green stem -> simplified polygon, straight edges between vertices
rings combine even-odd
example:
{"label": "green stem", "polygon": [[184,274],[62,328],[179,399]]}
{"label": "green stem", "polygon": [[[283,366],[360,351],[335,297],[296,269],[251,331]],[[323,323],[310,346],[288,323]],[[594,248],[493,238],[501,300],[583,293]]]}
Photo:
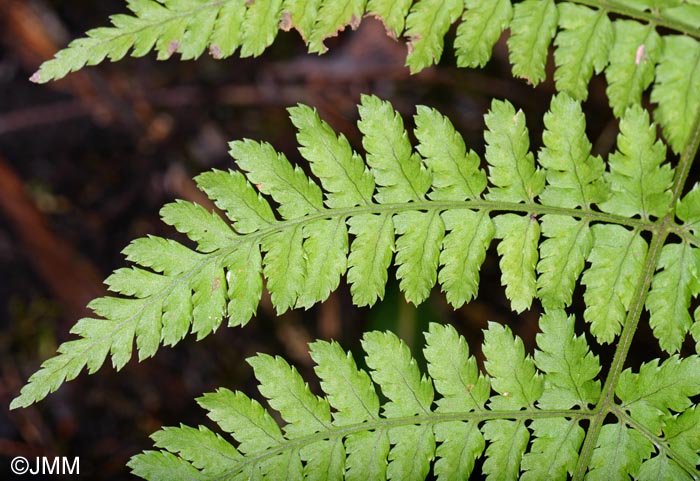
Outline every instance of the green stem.
{"label": "green stem", "polygon": [[251,465],[254,466],[287,450],[298,450],[305,446],[325,440],[343,438],[353,433],[388,430],[403,426],[433,425],[445,422],[463,421],[479,423],[483,421],[505,419],[526,421],[536,419],[554,419],[567,418],[577,422],[591,417],[591,412],[582,410],[521,410],[517,411],[479,411],[448,413],[432,413],[420,416],[416,416],[392,418],[379,418],[356,424],[341,426],[333,426],[327,430],[318,432],[307,436],[286,440],[255,455],[246,456],[240,460],[239,464],[223,473],[208,479],[208,481],[220,481],[231,479]]}
{"label": "green stem", "polygon": [[620,4],[614,1],[602,0],[570,0],[566,3],[575,3],[600,9],[604,9],[611,13],[615,13],[641,21],[645,21],[650,23],[696,37],[700,38],[700,28],[696,26],[686,24],[682,22],[649,11],[635,9],[623,4]]}
{"label": "green stem", "polygon": [[[673,196],[666,214],[652,230],[653,236],[644,267],[642,281],[638,283],[609,372],[602,390],[600,399],[595,409],[596,415],[592,421],[583,444],[573,479],[575,481],[581,481],[585,475],[603,423],[606,415],[615,409],[614,398],[614,392],[623,368],[645,304],[652,278],[657,267],[662,248],[669,234],[675,230],[675,208],[682,193],[693,162],[700,146],[700,115],[696,115],[692,130],[693,135],[683,152],[675,173],[672,189]],[[694,469],[690,474],[696,476]]]}

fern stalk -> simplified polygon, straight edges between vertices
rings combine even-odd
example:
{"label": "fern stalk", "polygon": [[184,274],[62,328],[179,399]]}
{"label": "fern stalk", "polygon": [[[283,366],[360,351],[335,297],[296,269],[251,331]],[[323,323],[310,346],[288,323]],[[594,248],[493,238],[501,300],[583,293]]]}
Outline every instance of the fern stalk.
{"label": "fern stalk", "polygon": [[[600,9],[603,9],[609,12],[652,24],[696,37],[700,37],[700,27],[696,27],[676,20],[654,15],[654,13],[632,8],[627,5],[612,1],[600,0],[565,0],[569,3],[574,3]],[[564,3],[563,0],[559,3]]]}
{"label": "fern stalk", "polygon": [[[605,382],[600,399],[595,409],[597,413],[592,421],[581,449],[573,481],[582,481],[588,469],[592,454],[605,418],[608,413],[615,410],[614,392],[621,374],[642,314],[653,276],[659,261],[662,249],[670,233],[674,232],[675,206],[680,198],[691,168],[700,147],[700,112],[697,113],[693,127],[691,141],[684,149],[677,167],[672,189],[673,197],[668,211],[660,223],[656,224],[651,230],[653,235],[644,266],[643,280],[637,283],[633,301],[627,315],[620,338],[617,344],[610,370]],[[684,462],[679,462],[689,473],[696,469]],[[633,421],[626,415],[627,422]],[[583,1],[579,3],[598,3]]]}

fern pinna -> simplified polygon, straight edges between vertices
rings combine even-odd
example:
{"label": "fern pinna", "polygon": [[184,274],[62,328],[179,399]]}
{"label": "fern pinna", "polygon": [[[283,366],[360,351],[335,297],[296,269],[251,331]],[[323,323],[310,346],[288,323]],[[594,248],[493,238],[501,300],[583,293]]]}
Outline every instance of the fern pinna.
{"label": "fern pinna", "polygon": [[[196,178],[200,187],[230,219],[231,225],[194,203],[178,202],[163,207],[162,218],[197,243],[196,251],[170,240],[152,237],[135,240],[124,252],[135,267],[120,269],[106,280],[110,289],[124,296],[98,299],[91,306],[102,319],[84,319],[72,330],[81,338],[64,344],[30,380],[12,406],[25,406],[42,398],[86,367],[92,372],[110,355],[117,369],[130,358],[134,338],[140,359],[153,355],[160,344],[175,344],[191,330],[200,338],[214,331],[227,316],[229,325],[245,324],[255,312],[264,280],[279,313],[325,300],[346,272],[354,304],[369,305],[382,297],[392,256],[402,292],[414,304],[424,301],[437,281],[453,306],[458,307],[476,296],[480,266],[490,243],[497,239],[503,285],[515,311],[526,310],[536,296],[545,308],[534,363],[508,329],[492,324],[485,333],[486,376],[479,375],[455,332],[433,325],[426,349],[430,378],[421,378],[404,345],[389,334],[371,333],[363,340],[372,379],[390,401],[380,413],[374,385],[335,344],[316,343],[311,349],[328,400],[315,397],[282,359],[260,356],[249,360],[271,405],[287,422],[284,437],[262,408],[239,393],[224,391],[203,397],[202,403],[239,444],[235,447],[203,428],[168,429],[155,435],[157,445],[180,455],[150,453],[134,458],[132,468],[149,479],[169,479],[177,472],[200,470],[196,479],[278,478],[292,466],[289,479],[381,479],[423,479],[435,457],[434,472],[448,480],[466,476],[489,440],[483,469],[490,479],[511,479],[519,473],[539,480],[543,459],[552,479],[565,479],[567,473],[594,479],[620,479],[616,474],[655,472],[695,474],[698,431],[690,398],[700,394],[695,356],[650,362],[635,373],[621,368],[645,298],[654,333],[667,353],[677,353],[689,331],[698,340],[700,324],[687,314],[691,298],[698,294],[700,189],[678,199],[685,170],[665,164],[666,150],[643,108],[629,108],[621,121],[617,150],[606,162],[591,153],[580,103],[561,93],[552,100],[536,166],[523,114],[506,101],[494,100],[486,118],[486,173],[447,118],[427,107],[419,107],[415,116],[417,147],[413,150],[401,118],[389,103],[371,95],[363,97],[359,110],[366,162],[308,106],[290,108],[302,154],[321,186],[265,142],[233,141],[230,150],[240,171],[211,171]],[[602,390],[596,377],[601,368],[565,313],[578,278],[585,287],[585,319],[598,342],[618,342],[616,361]],[[617,416],[616,424],[602,424],[608,413]],[[441,397],[433,405],[433,383]],[[677,240],[663,245],[670,234]]]}
{"label": "fern pinna", "polygon": [[[164,451],[151,451],[136,456],[129,462],[134,473],[147,479],[214,479],[423,480],[431,469],[439,480],[469,479],[477,457],[484,455],[483,472],[491,479],[556,480],[571,474],[593,480],[626,479],[629,472],[639,479],[690,479],[695,471],[700,415],[689,398],[700,393],[700,359],[673,356],[660,364],[653,362],[641,366],[639,372],[623,371],[614,394],[620,402],[601,396],[601,384],[595,379],[601,368],[597,357],[590,353],[584,339],[574,334],[574,320],[558,308],[542,316],[534,358],[526,354],[522,343],[508,328],[492,322],[484,333],[485,374],[480,373],[464,339],[451,327],[431,323],[424,350],[429,376],[421,374],[407,346],[392,333],[368,332],[362,341],[369,373],[358,369],[352,355],[333,342],[317,341],[309,346],[325,397],[313,395],[298,373],[281,358],[262,354],[249,359],[267,402],[286,422],[282,431],[263,407],[242,393],[221,389],[197,400],[221,429],[235,438],[237,448],[207,428],[169,427],[152,435],[155,442]],[[616,420],[599,427],[599,437],[585,457],[578,454],[587,432],[607,414],[613,414]],[[381,404],[375,388],[379,387],[387,401]]]}
{"label": "fern pinna", "polygon": [[688,142],[696,112],[700,106],[700,77],[697,73],[700,60],[700,43],[688,35],[661,35],[656,29],[661,26],[671,32],[700,36],[700,3],[696,0],[526,0],[519,2],[506,0],[345,0],[127,0],[132,15],[121,14],[111,17],[113,26],[93,29],[43,65],[31,79],[40,83],[65,76],[68,72],[109,59],[115,62],[128,54],[140,57],[155,49],[162,60],[180,52],[183,59],[198,58],[206,49],[216,59],[232,56],[237,50],[242,57],[257,56],[273,43],[279,29],[298,31],[312,53],[326,52],[324,40],[348,26],[356,28],[365,14],[382,19],[391,37],[405,36],[408,47],[406,63],[414,73],[440,61],[444,47],[444,39],[451,25],[459,20],[454,41],[457,64],[462,67],[482,67],[490,60],[494,45],[506,29],[510,31],[508,49],[514,75],[536,85],[546,78],[545,65],[550,45],[554,46],[556,88],[579,100],[587,99],[589,81],[594,73],[605,73],[610,104],[616,116],[621,117],[628,106],[639,104],[643,91],[653,84],[651,100],[657,104],[656,117],[676,153]]}

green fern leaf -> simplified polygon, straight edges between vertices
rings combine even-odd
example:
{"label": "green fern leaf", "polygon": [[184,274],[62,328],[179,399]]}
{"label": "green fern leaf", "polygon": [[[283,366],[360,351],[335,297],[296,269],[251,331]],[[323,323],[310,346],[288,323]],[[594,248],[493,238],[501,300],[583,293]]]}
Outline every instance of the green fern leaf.
{"label": "green fern leaf", "polygon": [[433,396],[433,388],[429,380],[421,376],[418,367],[407,346],[397,337],[393,334],[373,331],[365,334],[362,341],[362,346],[367,354],[366,360],[373,381],[382,387],[382,392],[389,400],[383,407],[383,414],[387,417],[411,416],[430,412]]}
{"label": "green fern leaf", "polygon": [[484,436],[490,443],[486,449],[486,459],[482,467],[488,481],[504,481],[517,479],[522,459],[530,438],[529,432],[523,421],[492,420],[485,423],[483,429]]}
{"label": "green fern leaf", "polygon": [[521,339],[515,338],[509,328],[490,322],[484,336],[483,352],[487,359],[484,366],[491,377],[491,386],[498,394],[490,398],[489,407],[493,409],[525,408],[532,407],[543,392],[543,379],[536,371],[533,359],[525,355],[524,346]]}
{"label": "green fern leaf", "polygon": [[306,41],[310,36],[318,17],[319,10],[323,0],[285,0],[283,4],[282,17],[279,26],[280,30],[288,31],[293,28],[297,30],[301,36]]}
{"label": "green fern leaf", "polygon": [[406,17],[412,4],[412,0],[368,0],[367,9],[368,14],[380,17],[384,23],[388,34],[394,38],[397,38],[402,35],[404,29]]}
{"label": "green fern leaf", "polygon": [[588,260],[592,265],[583,275],[581,283],[587,287],[583,297],[587,305],[583,318],[591,324],[591,331],[600,342],[611,343],[619,332],[634,293],[634,282],[641,274],[648,244],[636,233],[615,225],[593,225],[591,229],[594,242]]}
{"label": "green fern leaf", "polygon": [[[282,358],[260,354],[248,360],[255,372],[256,377],[260,382],[259,390],[268,400],[269,405],[278,412],[287,423],[283,428],[289,438],[305,436],[329,428],[331,423],[330,408],[327,401],[314,395],[295,369],[289,366]],[[312,449],[302,448],[296,453],[294,449],[288,454],[291,465],[283,469],[292,471],[286,476],[302,479],[294,472],[300,473],[302,460],[306,463],[304,468],[305,472],[328,473],[328,479],[338,479],[343,469],[343,461],[332,439],[314,444]],[[275,470],[275,476],[279,478],[283,472]]]}
{"label": "green fern leaf", "polygon": [[278,31],[278,25],[281,17],[283,0],[268,0],[264,1],[254,1],[247,4],[246,16],[243,23],[242,45],[240,53],[241,57],[258,56],[274,41]]}
{"label": "green fern leaf", "polygon": [[[192,299],[193,309],[192,332],[197,334],[197,340],[201,339],[215,330],[221,323],[226,311],[226,281],[225,273],[222,267],[210,262],[207,266],[202,268],[194,278],[191,285],[194,292]],[[157,327],[157,331],[151,340],[151,348],[148,353],[149,357],[153,355],[158,347],[160,334],[160,317],[158,312],[154,312],[152,323]],[[140,357],[146,354],[139,351]]]}
{"label": "green fern leaf", "polygon": [[650,313],[649,323],[654,332],[654,336],[659,340],[660,347],[669,353],[678,352],[693,322],[688,311],[691,299],[700,293],[700,250],[685,243],[681,244],[668,244],[663,247],[658,264],[660,271],[654,276],[651,289],[647,298],[646,306]]}
{"label": "green fern leaf", "polygon": [[526,0],[520,3],[515,4],[512,21],[510,25],[511,35],[508,39],[508,44],[513,74],[528,81],[531,85],[537,85],[546,78],[545,68],[549,47],[557,29],[558,13],[555,3],[551,0]]}
{"label": "green fern leaf", "polygon": [[202,473],[189,463],[169,452],[157,451],[147,451],[132,458],[128,464],[134,475],[153,481],[197,481],[210,479],[210,477]]}
{"label": "green fern leaf", "polygon": [[618,138],[618,151],[611,155],[609,161],[611,171],[607,176],[611,189],[611,194],[608,200],[600,204],[601,209],[608,212],[628,216],[639,214],[646,220],[650,216],[661,217],[668,209],[672,196],[670,189],[673,181],[673,171],[669,164],[661,165],[667,156],[664,144],[656,140],[654,126],[649,124],[648,113],[639,106],[632,106],[626,113],[620,123],[620,134]]}
{"label": "green fern leaf", "polygon": [[277,446],[284,439],[281,431],[277,424],[265,409],[256,401],[252,400],[242,393],[234,392],[224,388],[220,388],[215,392],[205,394],[197,400],[200,406],[208,411],[208,416],[212,421],[216,422],[221,429],[233,436],[238,443],[238,451],[246,456],[255,453]]}
{"label": "green fern leaf", "polygon": [[[228,297],[227,314],[229,318],[229,326],[244,326],[256,312],[262,292],[262,260],[259,243],[249,242],[241,245],[222,260],[222,264],[227,268],[226,279],[228,286]],[[166,309],[164,316],[168,313]]]}
{"label": "green fern leaf", "polygon": [[[691,239],[695,239],[700,233],[700,187],[697,183],[677,204],[676,215],[683,223],[682,227]],[[685,300],[689,290],[691,295],[695,295],[696,287],[695,277],[697,268],[692,263],[696,255],[695,249],[691,249],[690,257],[684,264],[689,264],[689,272],[682,272],[682,276],[679,280],[681,289],[678,291],[674,291],[674,295],[679,297],[678,301]],[[665,291],[664,287],[674,274],[677,268],[682,268],[683,264],[677,266],[675,258],[664,271],[657,273],[659,280],[657,281],[659,289]],[[696,309],[694,316],[695,320],[690,329],[692,335],[696,342],[696,348],[700,343],[700,310]],[[665,304],[656,302],[656,309],[662,309]],[[682,315],[677,318],[682,322],[687,318]],[[649,307],[651,311],[652,304]]]}
{"label": "green fern leaf", "polygon": [[152,435],[155,447],[166,448],[173,453],[177,453],[183,459],[199,470],[205,475],[213,477],[224,475],[229,467],[232,461],[241,460],[242,456],[230,443],[217,434],[202,425],[197,429],[182,425],[178,427],[166,427]]}
{"label": "green fern leaf", "polygon": [[[426,335],[426,346],[423,352],[428,363],[428,370],[437,391],[441,394],[442,398],[436,401],[437,411],[446,413],[467,410],[483,411],[491,389],[488,379],[479,373],[475,358],[469,355],[468,345],[453,327],[430,324],[429,331]],[[467,479],[474,468],[475,459],[484,451],[485,441],[475,422],[454,421],[439,424],[434,427],[435,439],[440,443],[435,454],[439,458],[435,465],[434,470],[440,480]]]}
{"label": "green fern leaf", "polygon": [[[381,386],[382,392],[389,400],[383,407],[383,414],[387,417],[412,416],[429,413],[433,399],[433,390],[431,381],[421,376],[416,363],[411,356],[408,347],[394,335],[389,333],[369,332],[363,336],[362,345],[367,354],[366,360],[373,381]],[[435,450],[434,436],[430,424],[421,426],[403,426],[390,430],[389,437],[392,447],[388,457],[387,480],[423,480],[428,473],[430,460]]]}
{"label": "green fern leaf", "polygon": [[539,275],[536,282],[537,294],[545,308],[561,308],[570,305],[576,281],[583,271],[585,261],[591,251],[593,240],[588,222],[562,216],[544,215],[541,221],[542,236],[546,238],[540,245],[540,259],[537,265],[537,271]]}
{"label": "green fern leaf", "polygon": [[477,154],[470,150],[467,152],[463,138],[455,129],[449,119],[435,110],[419,105],[415,119],[416,128],[415,135],[419,142],[417,149],[424,159],[426,165],[432,173],[432,189],[429,195],[429,199],[440,200],[450,200],[479,199],[487,184],[486,173],[479,167],[481,162]]}
{"label": "green fern leaf", "polygon": [[552,99],[549,112],[545,114],[544,121],[546,129],[543,134],[544,147],[539,152],[538,161],[545,169],[547,185],[539,197],[543,204],[566,207],[588,207],[594,203],[599,203],[607,198],[607,187],[601,178],[605,168],[601,157],[591,155],[591,145],[585,134],[585,118],[579,103],[564,94],[559,94]]}
{"label": "green fern leaf", "polygon": [[419,156],[413,152],[401,118],[389,103],[374,96],[363,95],[359,110],[361,119],[358,123],[358,128],[363,134],[363,146],[367,154],[367,163],[371,168],[378,188],[376,198],[379,203],[386,203],[417,201],[423,199],[431,184],[430,172],[424,167]]}
{"label": "green fern leaf", "polygon": [[346,462],[347,470],[345,476],[345,481],[359,481],[379,479],[382,480],[387,480],[387,464],[386,460],[390,450],[390,445],[387,432],[383,429],[379,429],[372,432],[363,431],[358,433],[350,434],[346,439],[345,444],[348,455]]}
{"label": "green fern leaf", "polygon": [[303,245],[303,227],[296,226],[292,229],[274,233],[264,238],[260,246],[265,253],[263,261],[263,272],[268,281],[268,288],[271,294],[271,300],[276,307],[279,315],[296,305],[298,297],[302,294],[301,289],[303,285],[305,274],[305,263]]}
{"label": "green fern leaf", "polygon": [[310,345],[310,355],[316,364],[315,371],[321,381],[321,387],[326,394],[329,402],[335,409],[332,414],[334,425],[346,425],[379,419],[379,400],[372,383],[366,372],[358,370],[355,361],[350,353],[346,354],[338,343],[317,341]]}
{"label": "green fern leaf", "polygon": [[412,73],[416,73],[440,60],[443,49],[443,40],[449,28],[460,16],[464,7],[462,0],[419,0],[411,9],[406,20],[406,29],[405,36],[409,38],[408,53],[405,64],[410,67]]}
{"label": "green fern leaf", "polygon": [[697,440],[700,433],[700,411],[696,404],[677,416],[674,416],[668,419],[664,428],[664,435],[667,440],[670,447],[684,459],[688,460],[694,465],[700,464],[698,455],[697,444]]}
{"label": "green fern leaf", "polygon": [[362,158],[353,152],[346,138],[342,135],[337,137],[328,124],[320,120],[316,112],[308,107],[300,105],[289,110],[290,118],[298,130],[297,139],[301,147],[300,151],[309,164],[314,175],[319,178],[326,193],[325,203],[329,208],[348,207],[370,203],[374,190],[374,182],[371,174],[366,168]]}
{"label": "green fern leaf", "polygon": [[454,412],[458,410],[483,410],[490,393],[490,384],[488,379],[479,373],[475,358],[469,354],[469,347],[465,341],[452,326],[442,326],[431,322],[426,336],[426,346],[423,352],[428,363],[428,370],[436,389],[442,396],[436,403],[438,412]]}
{"label": "green fern leaf", "polygon": [[509,102],[494,100],[491,105],[491,110],[485,116],[485,123],[488,128],[484,135],[486,143],[486,159],[489,164],[489,179],[494,186],[489,189],[487,198],[509,202],[532,202],[536,196],[543,191],[545,178],[544,172],[534,167],[534,157],[529,150],[529,136],[525,122],[525,117],[522,111],[515,112],[514,108]]}
{"label": "green fern leaf", "polygon": [[700,236],[700,184],[695,184],[690,192],[687,193],[678,203],[676,210],[676,215],[683,223],[683,228],[688,230],[696,236]]}
{"label": "green fern leaf", "polygon": [[674,355],[659,365],[658,359],[652,361],[641,366],[638,373],[632,373],[629,368],[622,372],[615,393],[621,401],[621,409],[629,413],[631,417],[641,423],[650,431],[654,433],[660,432],[669,416],[671,411],[682,412],[691,406],[690,398],[700,393],[700,358],[693,356],[682,359]]}
{"label": "green fern leaf", "polygon": [[700,21],[700,7],[695,0],[688,0],[687,2],[678,4],[671,3],[668,7],[663,10],[662,14],[666,18],[677,21],[682,24],[691,28],[698,25]]}
{"label": "green fern leaf", "polygon": [[355,236],[348,259],[348,280],[351,285],[351,291],[353,302],[360,306],[373,305],[377,299],[383,298],[388,275],[387,270],[392,258],[392,253],[394,249],[394,226],[390,215],[381,215],[365,214],[348,219],[349,232]]}
{"label": "green fern leaf", "polygon": [[[142,56],[154,48],[158,51],[158,59],[167,59],[174,53],[180,50],[183,37],[190,24],[201,33],[195,43],[201,43],[202,24],[212,15],[207,10],[214,10],[214,17],[219,7],[218,2],[209,2],[205,0],[196,0],[192,2],[170,2],[166,5],[150,0],[132,0],[128,4],[135,16],[116,15],[111,18],[114,26],[94,29],[87,32],[87,37],[75,40],[66,49],[59,51],[55,58],[43,64],[38,72],[32,77],[35,81],[43,82],[64,77],[67,73],[78,70],[87,65],[94,65],[108,58],[113,61],[121,60],[132,47],[134,56]],[[199,45],[187,46],[187,54],[193,58],[199,53]]]}
{"label": "green fern leaf", "polygon": [[495,234],[495,227],[487,212],[475,212],[466,210],[462,212],[454,211],[443,212],[442,216],[446,229],[450,231],[444,238],[439,262],[442,267],[439,273],[439,281],[449,303],[456,308],[460,307],[464,304],[477,296],[479,283],[479,270],[486,256],[486,252]]}
{"label": "green fern leaf", "polygon": [[407,300],[417,305],[423,302],[428,296],[436,280],[440,247],[445,233],[445,227],[442,219],[437,211],[428,213],[416,212],[407,212],[394,215],[394,224],[396,233],[400,235],[396,242],[396,262],[398,266],[397,276],[400,280],[400,287],[405,294]]}
{"label": "green fern leaf", "polygon": [[[264,282],[278,313],[294,307],[308,307],[329,297],[346,271],[354,304],[371,305],[383,296],[393,252],[401,291],[415,304],[426,300],[438,280],[450,303],[460,307],[478,292],[479,270],[493,237],[498,237],[502,280],[514,311],[523,311],[538,297],[547,309],[567,307],[586,259],[592,264],[582,279],[588,306],[585,316],[597,338],[609,343],[619,330],[633,296],[632,284],[642,270],[647,247],[639,232],[654,228],[649,219],[631,220],[590,209],[608,190],[600,178],[600,159],[591,157],[579,105],[564,94],[553,100],[539,162],[545,169],[537,169],[530,151],[524,115],[505,102],[496,101],[487,117],[486,150],[491,186],[485,198],[481,196],[488,182],[477,155],[469,151],[449,121],[434,110],[421,107],[416,115],[417,152],[412,147],[400,116],[386,101],[364,96],[359,123],[367,156],[366,163],[308,107],[298,106],[289,111],[298,129],[299,150],[309,162],[314,180],[267,144],[250,141],[233,142],[230,150],[242,172],[213,171],[196,177],[198,185],[229,218],[230,225],[195,204],[179,202],[164,207],[163,218],[197,243],[197,251],[160,238],[139,239],[124,251],[134,267],[116,271],[107,284],[121,296],[105,298],[90,304],[99,319],[80,320],[73,331],[81,338],[61,346],[57,360],[47,362],[12,405],[18,407],[40,399],[85,368],[93,373],[109,355],[118,369],[131,358],[134,340],[140,359],[153,355],[161,344],[176,344],[191,330],[199,339],[216,330],[227,316],[229,325],[244,325],[256,312]],[[667,196],[668,169],[649,153],[624,147],[639,137],[639,145],[655,145],[646,116],[635,116],[633,107],[623,122],[619,159],[612,159],[611,185],[623,185],[617,165],[626,162],[646,165],[643,175],[652,179],[638,212],[663,213],[651,200]],[[381,455],[388,443],[397,449],[391,456],[405,456],[387,429],[370,435],[376,454],[360,442],[369,435],[360,433],[352,440],[358,451],[346,459],[357,477],[383,472]],[[674,227],[685,241],[693,245],[695,201],[692,193],[679,204],[677,215],[686,225]],[[474,450],[482,444],[472,428],[460,422],[441,431],[444,440],[468,433]],[[394,477],[424,472],[424,460],[410,469],[400,463],[390,470]],[[329,468],[340,470],[340,447],[330,440],[322,449],[335,460]],[[450,460],[443,469],[464,471],[475,454]],[[284,460],[280,457],[270,469],[275,472]],[[700,322],[689,329],[698,338]],[[307,466],[292,455],[287,461]],[[550,197],[552,205],[536,202]],[[540,228],[546,237],[540,246]]]}
{"label": "green fern leaf", "polygon": [[434,466],[434,472],[438,477],[438,481],[447,481],[455,479],[468,479],[474,468],[475,460],[483,453],[485,446],[485,439],[478,427],[476,422],[462,422],[455,421],[437,424],[434,428],[435,439],[440,443],[436,450],[435,454],[438,458]]}
{"label": "green fern leaf", "polygon": [[597,481],[608,481],[612,479],[629,479],[628,473],[637,473],[643,461],[650,456],[653,450],[653,444],[637,431],[628,428],[620,422],[618,423],[605,425],[601,429],[596,446],[591,458],[590,465],[591,469],[586,476],[586,480]]}
{"label": "green fern leaf", "polygon": [[662,43],[661,38],[652,25],[643,25],[633,21],[619,20],[613,23],[615,41],[610,51],[610,64],[605,71],[608,84],[606,91],[615,116],[622,117],[627,107],[640,104],[642,93],[653,81],[655,74],[655,69],[662,52]]}
{"label": "green fern leaf", "polygon": [[236,237],[234,233],[218,214],[210,212],[201,206],[195,203],[178,200],[176,202],[165,205],[160,212],[163,222],[174,227],[180,232],[185,234],[193,241],[197,243],[197,251],[205,253],[209,253],[222,248],[229,243],[235,241]]}
{"label": "green fern leaf", "polygon": [[585,432],[578,424],[578,422],[565,419],[536,419],[529,426],[533,433],[534,438],[530,452],[524,454],[522,460],[522,468],[525,472],[520,479],[524,481],[555,480],[567,480],[567,474],[573,474],[578,460],[580,447],[584,438]]}
{"label": "green fern leaf", "polygon": [[593,72],[601,73],[607,64],[610,47],[613,43],[614,34],[612,24],[604,10],[593,10],[584,6],[566,3],[562,3],[558,5],[559,11],[559,25],[562,30],[555,39],[556,50],[554,55],[557,68],[554,75],[557,90],[565,92],[577,100],[585,100],[589,94],[587,86]]}
{"label": "green fern leaf", "polygon": [[304,228],[303,234],[305,238],[303,249],[305,260],[304,280],[301,286],[296,306],[308,308],[316,303],[327,299],[331,292],[336,290],[340,281],[340,277],[347,271],[348,231],[344,219],[337,218],[335,219],[323,219],[307,224]]}
{"label": "green fern leaf", "polygon": [[544,390],[538,401],[539,406],[546,409],[567,409],[577,406],[584,408],[596,403],[601,391],[599,382],[595,380],[601,368],[598,358],[589,351],[585,338],[574,334],[574,316],[567,316],[563,310],[558,309],[543,314],[540,319],[541,333],[537,335],[537,347],[534,357],[536,366],[545,373]]}
{"label": "green fern leaf", "polygon": [[315,182],[308,178],[299,166],[293,167],[283,154],[279,154],[268,144],[247,140],[232,142],[230,152],[239,167],[246,171],[248,180],[255,185],[260,192],[270,195],[279,205],[278,210],[284,219],[290,219],[297,218],[322,209],[322,192]]}
{"label": "green fern leaf", "polygon": [[198,12],[192,17],[182,33],[182,40],[179,50],[182,60],[196,59],[206,50],[210,42],[210,37],[215,25],[219,12],[217,9],[210,8],[208,9],[203,9]]}
{"label": "green fern leaf", "polygon": [[505,28],[507,28],[513,13],[513,9],[510,0],[496,0],[489,2],[483,2],[476,0],[465,0],[466,11],[462,17],[462,21],[457,29],[457,36],[454,43],[457,56],[457,65],[463,67],[475,67],[485,65],[490,58],[493,47]]}
{"label": "green fern leaf", "polygon": [[692,125],[700,108],[700,69],[698,65],[700,61],[700,43],[694,39],[684,36],[666,36],[664,40],[664,47],[656,73],[657,77],[651,95],[651,100],[658,104],[655,113],[655,118],[663,128],[665,136],[674,152],[680,153],[690,139]]}
{"label": "green fern leaf", "polygon": [[675,462],[664,455],[659,455],[645,461],[640,467],[636,477],[641,481],[691,481],[693,478]]}
{"label": "green fern leaf", "polygon": [[241,44],[243,40],[243,27],[246,10],[246,6],[247,0],[226,0],[222,5],[211,36],[209,51],[213,58],[220,59],[231,56]]}
{"label": "green fern leaf", "polygon": [[349,24],[353,30],[358,27],[365,9],[366,0],[352,0],[344,2],[322,1],[319,0],[320,7],[317,14],[307,11],[306,15],[313,19],[315,23],[310,36],[306,36],[301,31],[303,39],[308,39],[309,53],[323,53],[328,51],[323,42],[326,38],[337,35],[338,31],[343,29]]}
{"label": "green fern leaf", "polygon": [[269,204],[260,194],[255,192],[253,188],[240,172],[212,170],[199,175],[195,179],[199,188],[205,192],[214,202],[217,207],[224,211],[233,224],[234,229],[241,234],[247,234],[271,226],[275,221],[275,217]]}
{"label": "green fern leaf", "polygon": [[505,214],[495,218],[494,222],[496,231],[495,237],[502,239],[497,249],[501,259],[499,265],[502,272],[501,282],[506,288],[506,296],[511,302],[512,308],[518,313],[530,307],[532,300],[536,294],[536,281],[535,270],[538,258],[537,247],[540,235],[540,225],[534,217],[511,214]]}

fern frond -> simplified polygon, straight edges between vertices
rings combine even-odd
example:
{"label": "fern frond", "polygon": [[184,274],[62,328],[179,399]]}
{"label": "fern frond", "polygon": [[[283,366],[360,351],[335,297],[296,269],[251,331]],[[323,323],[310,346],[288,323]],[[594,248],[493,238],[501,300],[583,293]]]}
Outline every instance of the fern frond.
{"label": "fern frond", "polygon": [[[493,238],[498,239],[502,285],[514,311],[522,312],[538,297],[546,308],[566,308],[586,262],[591,264],[582,277],[587,308],[584,316],[599,342],[612,342],[620,330],[644,264],[647,245],[640,232],[657,228],[651,219],[669,210],[672,169],[662,164],[664,147],[655,137],[646,115],[636,107],[628,109],[622,122],[618,151],[610,157],[608,173],[601,158],[591,156],[580,105],[564,94],[555,97],[545,119],[544,146],[535,165],[523,114],[507,102],[495,101],[486,118],[486,160],[488,175],[480,168],[481,161],[444,116],[424,106],[415,115],[417,146],[413,148],[400,116],[389,103],[372,96],[363,96],[358,127],[363,134],[366,162],[311,109],[302,105],[289,109],[303,156],[309,163],[313,179],[266,143],[247,140],[231,142],[231,153],[241,171],[212,171],[197,176],[197,184],[226,215],[231,223],[193,203],[176,202],[163,207],[162,218],[196,243],[194,250],[173,241],[153,237],[136,240],[124,251],[133,267],[117,270],[106,282],[120,296],[98,299],[90,305],[100,319],[81,319],[72,331],[80,337],[61,346],[57,357],[46,362],[13,403],[13,407],[24,406],[42,398],[85,368],[94,373],[109,355],[118,370],[131,358],[134,340],[140,360],[153,355],[161,344],[174,345],[190,331],[201,338],[216,330],[226,317],[230,326],[243,325],[256,313],[264,283],[279,314],[295,307],[309,307],[326,299],[346,272],[354,304],[371,305],[383,297],[390,264],[395,266],[399,285],[406,298],[417,305],[425,300],[437,282],[451,304],[458,307],[477,295],[479,271]],[[688,249],[681,265],[674,265],[665,252],[647,304],[655,331],[665,349],[675,350],[688,331],[700,339],[700,324],[689,325],[687,307],[697,290],[694,271],[678,271],[696,262],[694,232],[684,236]],[[698,223],[696,195],[691,192],[678,206],[679,219]],[[668,293],[677,279],[682,289]]]}
{"label": "fern frond", "polygon": [[[129,462],[134,473],[152,480],[165,478],[150,468],[160,458],[203,474],[216,473],[225,479],[361,479],[425,479],[431,468],[440,480],[470,478],[476,458],[484,456],[483,471],[487,479],[564,480],[575,471],[581,446],[593,420],[612,412],[619,420],[602,425],[586,479],[623,479],[658,467],[687,478],[697,473],[697,408],[689,399],[700,394],[700,358],[694,356],[644,364],[638,372],[624,371],[611,404],[600,404],[599,362],[589,351],[584,339],[574,334],[574,320],[559,309],[542,316],[534,358],[526,353],[522,342],[508,328],[492,322],[484,332],[485,371],[480,373],[464,339],[450,326],[430,324],[424,351],[428,374],[421,374],[407,346],[392,333],[366,332],[362,341],[368,371],[358,370],[352,355],[333,342],[315,341],[310,350],[325,396],[318,398],[284,360],[260,354],[249,360],[260,382],[260,392],[284,419],[284,436],[260,405],[243,394],[223,389],[200,398],[200,403],[233,441],[225,448],[220,439],[205,428],[167,428],[153,435],[159,450],[138,454]],[[213,452],[210,461],[199,453],[210,445]],[[192,438],[202,439],[202,448],[188,446]],[[380,407],[378,389],[386,399]]]}

